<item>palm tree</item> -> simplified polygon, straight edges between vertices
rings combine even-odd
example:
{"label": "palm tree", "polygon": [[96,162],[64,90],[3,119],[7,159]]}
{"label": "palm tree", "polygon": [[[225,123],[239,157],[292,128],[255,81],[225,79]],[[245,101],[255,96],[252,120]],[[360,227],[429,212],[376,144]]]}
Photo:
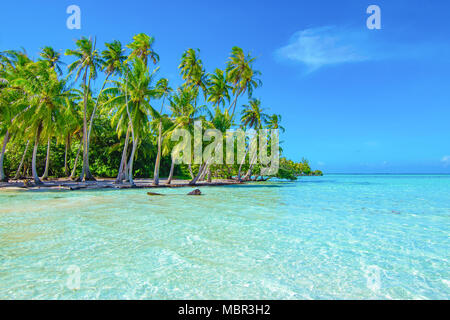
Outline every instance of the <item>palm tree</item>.
{"label": "palm tree", "polygon": [[57,71],[59,75],[62,75],[62,70],[60,66],[64,64],[60,59],[61,54],[55,51],[52,47],[47,46],[43,48],[40,54],[41,58],[49,62],[50,63],[50,67]]}
{"label": "palm tree", "polygon": [[36,168],[36,158],[38,145],[42,135],[48,138],[53,134],[55,130],[60,130],[62,123],[61,119],[63,119],[62,114],[65,102],[70,93],[65,86],[65,82],[58,79],[56,72],[52,69],[47,61],[39,61],[35,63],[30,63],[24,71],[21,78],[14,81],[14,84],[21,86],[27,94],[19,102],[30,106],[20,114],[14,121],[27,123],[27,130],[30,134],[34,134],[34,145],[32,163],[32,173],[34,180],[37,185],[42,183],[38,176]]}
{"label": "palm tree", "polygon": [[[170,137],[174,130],[179,129],[185,129],[193,132],[193,124],[200,110],[193,103],[196,98],[197,94],[193,88],[186,86],[182,86],[173,94],[170,100],[170,109],[172,113],[171,117],[173,122],[173,128],[166,134]],[[188,166],[192,180],[194,177],[190,163]],[[174,165],[174,160],[172,156],[172,163],[171,167],[175,166]]]}
{"label": "palm tree", "polygon": [[[94,120],[102,92],[110,76],[117,74],[121,74],[123,63],[126,60],[127,56],[123,54],[125,50],[120,42],[116,40],[111,43],[105,43],[107,50],[102,51],[102,68],[106,73],[106,77],[103,83],[98,96],[93,110],[90,119],[88,132],[87,145],[87,150],[89,150],[90,139]],[[87,154],[88,160],[87,162],[89,163],[89,154]]]}
{"label": "palm tree", "polygon": [[[74,95],[72,99],[66,99],[65,103],[65,107],[62,115],[64,119],[64,125],[61,130],[58,131],[58,139],[63,142],[65,146],[64,159],[64,173],[67,178],[70,174],[68,163],[69,152],[71,149],[72,142],[75,138],[79,139],[82,146],[82,129],[83,125],[81,111],[77,102],[77,98],[81,95],[81,100],[83,99],[82,97],[83,93],[78,90],[73,90]],[[81,149],[79,147],[76,159],[74,165],[75,171],[77,165],[79,153]],[[71,174],[71,178],[73,177]]]}
{"label": "palm tree", "polygon": [[77,50],[66,50],[65,55],[74,56],[77,60],[70,64],[68,68],[70,75],[77,69],[75,81],[83,74],[82,79],[83,83],[84,97],[83,126],[83,167],[80,180],[90,181],[95,181],[95,179],[92,175],[89,169],[88,146],[87,117],[87,106],[88,94],[90,90],[90,82],[97,77],[97,69],[101,68],[102,62],[99,53],[91,39],[83,37],[76,41]]}
{"label": "palm tree", "polygon": [[267,122],[266,120],[267,128],[270,129],[278,129],[282,131],[283,132],[285,132],[285,128],[282,126],[280,124],[282,118],[281,115],[273,114],[272,115],[267,117]]}
{"label": "palm tree", "polygon": [[2,52],[0,67],[0,132],[3,136],[2,148],[0,154],[0,181],[6,181],[8,180],[4,172],[3,163],[7,145],[10,140],[15,127],[20,127],[14,121],[17,116],[26,108],[26,104],[22,104],[23,92],[21,87],[14,84],[14,83],[20,76],[23,70],[31,61],[25,53],[13,51]]}
{"label": "palm tree", "polygon": [[133,58],[131,66],[126,66],[126,71],[127,77],[125,82],[114,81],[115,87],[104,90],[106,94],[111,94],[115,96],[108,100],[106,104],[115,104],[124,105],[127,113],[130,126],[133,145],[130,157],[128,163],[128,178],[131,185],[134,185],[133,176],[133,163],[140,136],[146,126],[147,126],[150,115],[158,115],[157,111],[150,105],[150,100],[158,97],[158,92],[152,86],[153,77],[157,69],[152,73],[149,72],[148,68],[141,58]]}
{"label": "palm tree", "polygon": [[214,74],[210,75],[209,83],[210,85],[208,89],[208,97],[207,101],[212,102],[213,106],[225,106],[225,102],[230,102],[230,98],[229,91],[232,87],[227,84],[226,75],[224,71],[220,69],[216,69]]}
{"label": "palm tree", "polygon": [[197,96],[200,89],[202,90],[206,100],[208,81],[207,76],[203,67],[203,63],[199,56],[199,49],[195,50],[190,48],[183,53],[181,62],[178,68],[179,68],[183,79],[185,80],[185,85],[194,89],[196,93],[196,97],[194,101],[194,106],[198,105],[197,104]]}
{"label": "palm tree", "polygon": [[232,93],[236,96],[228,109],[228,113],[233,108],[231,115],[232,119],[234,115],[238,97],[247,91],[249,98],[251,97],[253,90],[261,85],[261,81],[255,77],[261,74],[259,71],[253,69],[252,65],[255,59],[250,56],[250,54],[245,55],[242,49],[238,47],[233,47],[226,69],[227,75],[227,81],[233,85]]}
{"label": "palm tree", "polygon": [[[243,105],[244,108],[241,113],[241,122],[244,127],[248,127],[257,130],[262,129],[262,125],[267,121],[268,117],[263,111],[261,107],[261,101],[258,99],[251,99],[248,105]],[[251,175],[254,163],[256,160],[253,156],[253,159],[249,159],[250,161],[250,167],[244,179],[244,180],[248,179]],[[250,147],[246,151],[244,158],[244,160],[240,165],[239,169],[238,176],[239,181],[241,181],[241,172],[242,166],[249,151]]]}
{"label": "palm tree", "polygon": [[137,57],[142,59],[147,66],[149,56],[151,60],[155,65],[159,60],[159,56],[153,49],[153,44],[155,40],[154,37],[149,36],[143,33],[139,33],[133,37],[133,42],[126,47],[131,49],[132,53],[130,54],[129,59],[132,59]]}
{"label": "palm tree", "polygon": [[153,184],[158,186],[159,182],[160,161],[161,157],[162,137],[162,114],[165,100],[170,94],[174,90],[169,86],[168,79],[162,78],[157,82],[156,86],[156,90],[159,97],[163,99],[160,111],[156,116],[159,117],[158,132],[158,148],[157,155],[155,163],[154,176]]}

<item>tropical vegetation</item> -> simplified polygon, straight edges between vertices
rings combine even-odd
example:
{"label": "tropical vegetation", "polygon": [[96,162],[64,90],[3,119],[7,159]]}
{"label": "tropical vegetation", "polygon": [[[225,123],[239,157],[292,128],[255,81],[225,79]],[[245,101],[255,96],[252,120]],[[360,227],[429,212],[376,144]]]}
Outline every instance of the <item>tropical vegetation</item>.
{"label": "tropical vegetation", "polygon": [[[145,34],[137,34],[129,44],[124,46],[117,40],[104,44],[104,50],[98,48],[96,39],[84,37],[75,41],[74,47],[65,51],[63,56],[71,62],[67,64],[62,61],[62,54],[47,46],[42,48],[38,59],[33,59],[25,51],[9,50],[0,53],[0,181],[28,177],[37,185],[50,178],[65,177],[80,181],[92,181],[99,177],[115,177],[118,184],[125,182],[134,185],[134,177],[152,177],[155,185],[159,185],[161,176],[168,177],[168,184],[176,177],[190,179],[193,184],[199,181],[217,178],[231,178],[242,180],[270,178],[261,176],[259,166],[248,152],[250,142],[246,141],[246,161],[233,165],[218,165],[207,159],[200,165],[177,165],[172,157],[173,143],[170,139],[175,129],[185,129],[193,133],[195,121],[201,120],[205,128],[215,128],[224,133],[229,129],[279,129],[283,131],[280,115],[267,113],[262,101],[254,96],[255,90],[262,85],[260,72],[254,69],[255,58],[238,47],[233,47],[229,58],[222,69],[217,67],[211,74],[206,71],[198,49],[187,49],[182,55],[179,67],[182,84],[176,87],[166,78],[159,76],[159,56],[154,49],[155,39]],[[311,170],[306,159],[298,164],[281,157],[278,178],[294,180],[299,175],[322,174]],[[102,77],[101,88],[96,88],[95,81]],[[238,108],[238,102],[243,100],[242,108]]]}

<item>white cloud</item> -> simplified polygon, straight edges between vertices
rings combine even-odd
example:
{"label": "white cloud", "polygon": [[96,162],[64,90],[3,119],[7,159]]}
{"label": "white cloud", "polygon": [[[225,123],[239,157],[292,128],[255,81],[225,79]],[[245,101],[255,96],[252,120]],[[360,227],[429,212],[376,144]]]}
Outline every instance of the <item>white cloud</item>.
{"label": "white cloud", "polygon": [[295,33],[292,37],[287,45],[280,48],[276,51],[276,56],[280,58],[302,63],[312,70],[328,65],[333,65],[345,63],[352,63],[366,61],[372,59],[370,47],[371,47],[367,33],[348,29],[331,26],[307,29]]}
{"label": "white cloud", "polygon": [[441,160],[441,161],[445,168],[446,167],[450,165],[450,156],[448,155],[444,156]]}
{"label": "white cloud", "polygon": [[[386,37],[381,33],[372,31],[364,28],[354,28],[331,26],[323,26],[301,30],[293,34],[288,44],[280,48],[275,51],[275,57],[282,61],[290,61],[302,64],[311,72],[325,66],[389,59],[426,59],[427,61],[431,59],[441,59],[450,55],[450,47],[447,43],[431,42],[404,42],[403,32],[394,32],[394,36]],[[446,62],[449,58],[444,58]]]}

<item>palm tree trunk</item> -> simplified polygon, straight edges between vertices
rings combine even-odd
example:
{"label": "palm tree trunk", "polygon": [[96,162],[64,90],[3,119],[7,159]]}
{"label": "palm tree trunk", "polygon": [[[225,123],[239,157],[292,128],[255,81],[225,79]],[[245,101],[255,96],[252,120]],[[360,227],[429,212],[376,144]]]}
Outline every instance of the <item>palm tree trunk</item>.
{"label": "palm tree trunk", "polygon": [[238,179],[240,183],[241,181],[241,173],[242,167],[245,162],[245,160],[249,151],[249,148],[247,148],[246,152],[242,161],[239,167],[238,174]]}
{"label": "palm tree trunk", "polygon": [[41,185],[43,184],[39,177],[37,173],[36,167],[36,163],[37,151],[40,137],[41,131],[41,125],[39,125],[37,129],[36,135],[35,138],[35,142],[33,150],[32,163],[32,174],[34,181],[36,185]]}
{"label": "palm tree trunk", "polygon": [[6,150],[6,146],[10,138],[10,135],[8,130],[7,130],[4,137],[3,142],[2,148],[0,156],[0,181],[3,182],[8,182],[8,179],[5,174],[4,171],[3,162],[4,164],[4,157]]}
{"label": "palm tree trunk", "polygon": [[40,178],[43,180],[48,180],[49,161],[50,149],[50,137],[48,138],[47,147],[46,160],[44,173],[42,177]]}
{"label": "palm tree trunk", "polygon": [[167,184],[171,184],[173,176],[174,168],[174,164],[175,164],[173,159],[172,159],[170,171],[168,179]]}
{"label": "palm tree trunk", "polygon": [[228,114],[230,112],[231,108],[232,107],[233,107],[233,111],[231,115],[231,118],[232,120],[235,112],[235,109],[237,104],[237,100],[240,94],[241,94],[241,90],[239,90],[236,94],[233,102],[230,106],[228,110]]}
{"label": "palm tree trunk", "polygon": [[[159,182],[160,162],[161,158],[161,154],[162,136],[162,121],[160,118],[159,125],[159,129],[158,127],[159,132],[158,139],[158,149],[156,161],[155,163],[154,178],[153,184],[158,186]],[[160,117],[163,110],[165,99],[165,97],[164,96],[162,103],[160,113]]]}
{"label": "palm tree trunk", "polygon": [[203,171],[199,179],[199,181],[201,181],[205,180],[206,175],[208,172],[210,168],[210,167],[209,163],[208,165],[204,167]]}
{"label": "palm tree trunk", "polygon": [[30,141],[31,140],[27,140],[27,142],[23,155],[21,159],[21,161],[14,177],[13,180],[16,180],[20,178],[22,168],[26,157],[26,153],[27,153]]}
{"label": "palm tree trunk", "polygon": [[243,179],[246,180],[252,179],[251,178],[252,170],[257,157],[257,154],[255,154],[255,155],[250,162],[250,166],[246,174]]}
{"label": "palm tree trunk", "polygon": [[133,171],[133,167],[134,155],[136,150],[137,144],[137,138],[135,134],[134,127],[131,115],[129,108],[128,99],[128,95],[127,91],[128,85],[128,74],[127,72],[125,91],[126,109],[129,120],[129,123],[131,127],[131,131],[133,144],[132,150],[129,163],[126,172],[128,172],[128,177],[127,177],[131,185],[134,185],[133,176],[132,177]]}
{"label": "palm tree trunk", "polygon": [[89,166],[89,155],[90,139],[93,126],[93,124],[95,116],[98,106],[100,95],[104,88],[111,74],[109,71],[103,83],[100,91],[95,105],[90,118],[89,127],[87,137],[87,162]]}
{"label": "palm tree trunk", "polygon": [[191,164],[188,164],[188,168],[191,176],[191,179],[194,179],[194,176]]}
{"label": "palm tree trunk", "polygon": [[116,179],[116,183],[122,183],[122,182],[124,178],[125,165],[127,157],[128,144],[130,132],[131,129],[129,124],[127,131],[123,149],[121,161],[118,175]]}
{"label": "palm tree trunk", "polygon": [[84,75],[84,102],[83,125],[83,163],[82,172],[80,178],[81,181],[97,181],[92,175],[89,169],[88,147],[88,143],[87,120],[87,106],[88,92],[90,88],[91,77],[90,73],[87,85],[86,87],[86,79],[87,75],[88,67],[86,67]]}
{"label": "palm tree trunk", "polygon": [[208,173],[207,182],[210,183],[212,182],[212,176],[211,178],[212,175],[211,168],[209,168]]}
{"label": "palm tree trunk", "polygon": [[[189,185],[195,185],[199,179],[203,174],[206,168],[210,166],[210,164],[213,159],[213,155],[211,154],[209,158],[200,166],[199,171],[197,175],[194,179],[189,182]],[[221,145],[222,144],[218,144],[215,149],[214,152],[214,154],[218,154],[217,153],[219,149],[218,149]]]}
{"label": "palm tree trunk", "polygon": [[189,182],[189,185],[195,185],[199,179],[201,175],[203,172],[203,171],[207,164],[207,162],[204,163],[200,166],[198,174]]}
{"label": "palm tree trunk", "polygon": [[156,185],[160,184],[159,183],[159,178],[160,164],[161,154],[162,134],[162,122],[160,119],[159,126],[158,145],[158,149],[156,161],[155,163],[154,178],[153,184]]}
{"label": "palm tree trunk", "polygon": [[78,149],[74,164],[74,166],[71,173],[70,178],[71,179],[73,180],[75,176],[76,168],[77,170],[77,165],[78,161],[82,146],[82,145],[81,143]]}
{"label": "palm tree trunk", "polygon": [[68,156],[69,142],[70,136],[68,135],[67,134],[65,146],[64,164],[64,173],[66,177],[69,175],[68,160]]}
{"label": "palm tree trunk", "polygon": [[131,185],[135,185],[133,179],[133,166],[135,153],[137,146],[137,138],[135,139],[133,139],[133,143],[132,150],[129,162],[129,169],[128,167],[129,172],[129,176],[128,178]]}

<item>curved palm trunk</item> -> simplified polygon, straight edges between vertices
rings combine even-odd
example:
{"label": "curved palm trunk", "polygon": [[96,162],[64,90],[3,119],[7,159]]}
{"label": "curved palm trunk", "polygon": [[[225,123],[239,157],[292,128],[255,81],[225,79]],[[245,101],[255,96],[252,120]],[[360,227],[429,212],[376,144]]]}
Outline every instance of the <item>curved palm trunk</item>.
{"label": "curved palm trunk", "polygon": [[34,181],[36,185],[41,185],[43,184],[41,180],[39,179],[36,168],[36,160],[37,152],[39,141],[40,136],[41,132],[41,126],[39,125],[37,129],[36,135],[35,138],[35,142],[33,150],[32,163],[32,174]]}
{"label": "curved palm trunk", "polygon": [[212,175],[211,168],[209,168],[208,173],[207,182],[210,183],[212,182]]}
{"label": "curved palm trunk", "polygon": [[72,172],[69,178],[72,180],[74,179],[78,161],[82,146],[82,145],[81,143],[78,149],[74,164],[74,166],[72,170]]}
{"label": "curved palm trunk", "polygon": [[127,88],[128,86],[128,74],[127,74],[125,90],[125,94],[126,106],[127,113],[129,120],[129,124],[131,128],[132,139],[133,145],[131,154],[130,159],[128,163],[128,168],[126,168],[126,172],[128,172],[128,175],[127,180],[131,183],[129,184],[134,185],[133,176],[133,167],[134,155],[136,150],[137,144],[137,137],[135,136],[135,132],[133,123],[130,111],[129,109]]}
{"label": "curved palm trunk", "polygon": [[162,134],[162,122],[160,119],[159,126],[158,145],[158,149],[156,161],[155,163],[154,178],[153,184],[155,185],[159,185],[159,180],[160,164],[161,154]]}
{"label": "curved palm trunk", "polygon": [[48,180],[49,161],[50,149],[50,138],[48,138],[47,147],[46,160],[44,173],[42,177],[40,178],[43,180]]}
{"label": "curved palm trunk", "polygon": [[200,166],[198,174],[189,182],[189,185],[195,185],[200,178],[202,173],[205,168],[207,164],[207,162],[204,163]]}
{"label": "curved palm trunk", "polygon": [[122,155],[121,161],[119,169],[118,175],[115,182],[118,183],[122,183],[122,182],[124,179],[124,173],[126,169],[125,166],[126,161],[127,157],[128,144],[129,140],[130,131],[131,129],[129,125],[128,127],[123,150]]}
{"label": "curved palm trunk", "polygon": [[[213,156],[212,155],[200,166],[199,171],[197,175],[194,179],[189,182],[189,185],[195,185],[199,179],[203,176],[205,169],[209,167],[212,160],[213,160]],[[220,144],[219,143],[214,151],[215,154],[217,154]]]}
{"label": "curved palm trunk", "polygon": [[233,106],[233,111],[231,115],[231,119],[233,119],[233,118],[235,111],[237,103],[237,100],[240,95],[241,95],[242,91],[241,89],[240,89],[235,96],[234,100],[233,101],[228,110],[228,114]]}
{"label": "curved palm trunk", "polygon": [[22,168],[25,160],[26,154],[27,153],[30,141],[31,140],[27,140],[27,142],[23,155],[21,159],[21,161],[14,177],[13,180],[16,180],[20,178]]}
{"label": "curved palm trunk", "polygon": [[252,173],[253,167],[256,161],[256,156],[257,158],[256,154],[255,157],[251,160],[249,169],[248,170],[246,174],[243,179],[243,180],[247,180],[251,179],[251,175]]}
{"label": "curved palm trunk", "polygon": [[203,170],[203,171],[200,177],[199,181],[201,181],[205,180],[205,178],[210,169],[210,165],[207,165]]}
{"label": "curved palm trunk", "polygon": [[70,142],[69,143],[70,137],[71,136],[67,135],[66,140],[65,148],[64,165],[64,173],[66,177],[69,176],[68,158],[68,153]]}
{"label": "curved palm trunk", "polygon": [[0,160],[0,181],[3,182],[7,182],[8,180],[4,172],[3,162],[4,164],[4,157],[6,150],[6,146],[9,141],[10,137],[9,131],[7,130],[3,140],[2,151],[1,149]]}
{"label": "curved palm trunk", "polygon": [[88,148],[88,144],[87,121],[87,104],[88,92],[90,87],[91,75],[89,75],[88,80],[87,87],[86,82],[88,67],[86,67],[84,75],[84,91],[85,89],[84,96],[84,101],[83,124],[83,165],[81,175],[79,179],[81,181],[97,181],[92,175],[89,168]]}
{"label": "curved palm trunk", "polygon": [[173,159],[172,159],[170,171],[168,179],[167,184],[171,184],[173,177],[174,168],[174,164],[175,164]]}
{"label": "curved palm trunk", "polygon": [[135,184],[133,178],[133,166],[135,153],[137,146],[137,138],[135,139],[133,139],[133,143],[132,150],[129,162],[129,166],[128,171],[129,169],[128,178],[130,184],[134,186]]}
{"label": "curved palm trunk", "polygon": [[241,173],[242,167],[245,162],[245,160],[249,151],[249,148],[247,148],[246,152],[242,161],[239,167],[238,174],[238,179],[240,183],[242,181],[241,177]]}
{"label": "curved palm trunk", "polygon": [[191,164],[188,164],[188,168],[190,173],[191,179],[194,179],[194,176]]}
{"label": "curved palm trunk", "polygon": [[[203,176],[204,176],[205,170],[206,169],[210,167],[211,162],[213,159],[213,155],[211,154],[209,158],[200,166],[199,171],[197,175],[194,179],[189,182],[189,185],[195,185],[199,179]],[[222,144],[218,144],[215,149],[214,152],[214,154],[218,154],[217,153],[219,149],[218,149],[221,145]]]}
{"label": "curved palm trunk", "polygon": [[98,106],[100,95],[104,88],[111,74],[112,73],[108,73],[103,83],[95,105],[90,118],[88,131],[87,138],[87,163],[89,167],[89,153],[90,141],[93,125],[94,120],[95,116]]}

